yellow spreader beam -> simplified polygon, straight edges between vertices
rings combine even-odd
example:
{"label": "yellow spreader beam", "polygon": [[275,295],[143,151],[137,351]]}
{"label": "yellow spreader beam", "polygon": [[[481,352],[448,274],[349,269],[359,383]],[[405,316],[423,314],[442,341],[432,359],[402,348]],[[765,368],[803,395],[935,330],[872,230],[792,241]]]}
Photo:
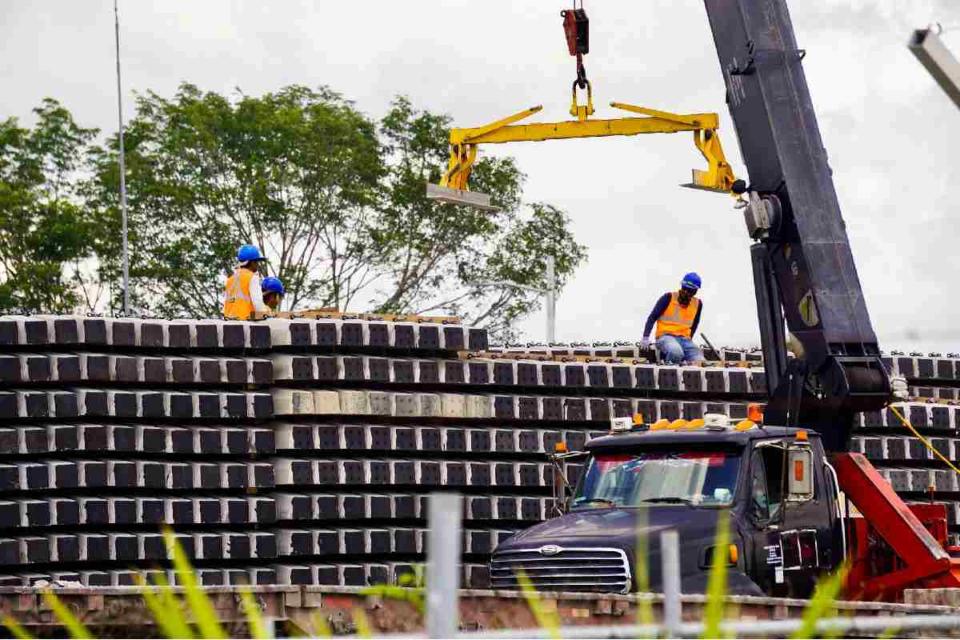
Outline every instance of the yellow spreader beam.
{"label": "yellow spreader beam", "polygon": [[584,116],[578,120],[554,123],[513,124],[542,110],[542,106],[535,106],[481,127],[452,129],[450,133],[451,153],[448,168],[439,185],[428,185],[428,198],[446,202],[491,209],[489,196],[469,191],[468,181],[473,164],[476,158],[478,145],[611,136],[624,136],[655,133],[693,132],[695,145],[707,161],[707,170],[693,170],[692,182],[684,186],[730,194],[735,177],[725,158],[716,131],[720,123],[716,113],[678,114],[632,105],[613,102],[612,107],[644,116],[613,119],[588,119]]}

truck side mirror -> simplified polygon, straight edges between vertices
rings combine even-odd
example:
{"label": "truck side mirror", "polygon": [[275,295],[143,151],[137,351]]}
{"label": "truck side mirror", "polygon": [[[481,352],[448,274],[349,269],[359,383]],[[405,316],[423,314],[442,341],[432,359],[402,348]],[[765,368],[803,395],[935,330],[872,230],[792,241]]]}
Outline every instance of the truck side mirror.
{"label": "truck side mirror", "polygon": [[788,492],[787,500],[791,502],[804,502],[813,498],[814,491],[813,478],[813,456],[810,447],[792,447],[788,450],[787,461],[787,488]]}
{"label": "truck side mirror", "polygon": [[562,515],[569,511],[569,505],[573,492],[573,488],[570,484],[564,472],[565,461],[585,458],[588,454],[583,451],[567,452],[565,444],[562,448],[558,447],[555,453],[548,457],[553,466],[552,483],[553,503],[553,509],[556,515]]}

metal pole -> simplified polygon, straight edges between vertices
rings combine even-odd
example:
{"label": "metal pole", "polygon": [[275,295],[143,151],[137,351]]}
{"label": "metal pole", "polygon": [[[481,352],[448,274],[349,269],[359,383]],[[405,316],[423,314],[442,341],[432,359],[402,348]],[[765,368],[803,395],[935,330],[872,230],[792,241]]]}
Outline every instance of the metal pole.
{"label": "metal pole", "polygon": [[939,85],[947,94],[957,107],[960,107],[960,62],[950,51],[943,42],[938,34],[929,28],[914,31],[908,43],[908,47]]}
{"label": "metal pole", "polygon": [[430,495],[428,511],[428,539],[426,580],[427,598],[426,624],[428,638],[453,638],[459,630],[459,611],[458,598],[460,567],[461,521],[461,495],[452,493],[434,493]]}
{"label": "metal pole", "polygon": [[546,299],[546,340],[547,344],[553,344],[556,340],[556,298],[557,286],[555,268],[555,258],[552,256],[546,256],[546,289],[545,293]]}
{"label": "metal pole", "polygon": [[679,538],[676,530],[666,530],[660,534],[663,593],[663,623],[666,637],[676,637],[682,621],[680,583],[680,571]]}
{"label": "metal pole", "polygon": [[119,134],[118,138],[119,150],[120,198],[122,225],[122,231],[123,307],[122,312],[124,316],[129,315],[129,264],[128,241],[128,229],[125,168],[124,124],[122,106],[122,92],[120,58],[119,20],[118,13],[118,0],[114,0],[115,20],[116,72],[117,82],[117,95]]}
{"label": "metal pole", "polygon": [[[884,615],[844,618],[821,618],[816,623],[815,635],[822,635],[828,632],[838,637],[848,636],[855,637],[893,632],[899,636],[912,631],[954,631],[960,627],[960,615],[911,615],[902,616]],[[616,638],[631,639],[639,637],[656,637],[660,631],[657,625],[611,625],[603,626],[579,625],[562,627],[558,630],[548,629],[500,629],[458,634],[460,638],[481,638],[493,640],[522,637],[527,638],[550,638],[558,636],[568,639]],[[727,620],[720,625],[725,637],[784,637],[800,629],[803,624],[801,617],[777,620]],[[680,626],[675,637],[696,638],[701,637],[705,627],[704,623],[685,623]],[[670,636],[669,631],[664,628],[664,634]]]}

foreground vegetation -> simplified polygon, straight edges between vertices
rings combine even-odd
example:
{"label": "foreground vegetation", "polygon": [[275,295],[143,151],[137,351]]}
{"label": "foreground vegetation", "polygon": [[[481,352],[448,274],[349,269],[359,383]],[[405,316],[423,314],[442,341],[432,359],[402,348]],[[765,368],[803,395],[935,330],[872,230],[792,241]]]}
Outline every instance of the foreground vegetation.
{"label": "foreground vegetation", "polygon": [[[165,530],[164,536],[181,589],[173,589],[160,574],[151,584],[141,579],[142,595],[155,625],[163,637],[217,639],[230,637],[210,599],[201,586],[184,551],[170,530]],[[737,611],[727,606],[727,548],[730,538],[728,520],[720,518],[713,551],[704,618],[704,638],[723,638],[722,622],[737,618]],[[803,613],[800,627],[791,638],[816,638],[818,620],[837,616],[836,604],[846,575],[845,567],[821,580]],[[377,585],[366,589],[367,594],[410,602],[421,615],[425,612],[425,589],[422,573],[418,571],[415,575],[404,575],[400,586]],[[561,620],[556,610],[545,606],[529,578],[521,573],[518,577],[520,588],[538,626],[557,639],[562,637]],[[274,630],[263,614],[249,589],[240,589],[239,593],[249,638],[274,638]],[[47,589],[41,596],[71,638],[86,640],[95,637],[77,618],[52,590]],[[354,632],[361,637],[371,637],[375,633],[362,608],[352,611]],[[331,637],[333,633],[329,623],[318,611],[306,633],[314,637]],[[637,603],[637,625],[650,625],[655,622],[651,600],[640,598]],[[23,639],[32,637],[16,618],[7,613],[1,622],[13,636]],[[636,570],[638,585],[647,585],[647,559],[639,552]],[[646,548],[645,536],[639,535],[640,549]]]}

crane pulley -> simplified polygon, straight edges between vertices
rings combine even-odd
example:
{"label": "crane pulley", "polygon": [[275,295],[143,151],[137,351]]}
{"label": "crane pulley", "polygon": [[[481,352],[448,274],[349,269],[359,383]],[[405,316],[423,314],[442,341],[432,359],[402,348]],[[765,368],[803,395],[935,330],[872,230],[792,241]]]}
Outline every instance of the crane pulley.
{"label": "crane pulley", "polygon": [[[571,113],[577,120],[553,123],[514,124],[542,110],[541,104],[479,127],[450,129],[450,156],[447,169],[438,185],[427,184],[427,197],[434,200],[495,211],[489,195],[469,191],[469,178],[480,145],[501,143],[662,133],[692,132],[695,146],[707,162],[706,170],[693,169],[691,182],[682,186],[730,194],[736,179],[723,151],[718,134],[719,118],[716,113],[679,114],[641,106],[611,102],[611,107],[643,116],[608,119],[589,119],[594,113],[592,89],[583,64],[583,56],[589,53],[589,21],[581,3],[580,7],[562,11],[563,25],[569,53],[577,60],[577,74],[572,86]],[[586,92],[586,104],[578,103],[578,89]]]}
{"label": "crane pulley", "polygon": [[[583,62],[583,56],[589,53],[589,20],[582,4],[578,10],[574,1],[574,9],[561,11],[561,16],[569,54],[576,57],[576,78],[572,85],[572,97],[570,114],[582,121],[595,112],[592,101],[592,88],[586,76],[586,72]],[[583,105],[578,105],[577,94],[577,88],[587,91],[587,103]]]}

